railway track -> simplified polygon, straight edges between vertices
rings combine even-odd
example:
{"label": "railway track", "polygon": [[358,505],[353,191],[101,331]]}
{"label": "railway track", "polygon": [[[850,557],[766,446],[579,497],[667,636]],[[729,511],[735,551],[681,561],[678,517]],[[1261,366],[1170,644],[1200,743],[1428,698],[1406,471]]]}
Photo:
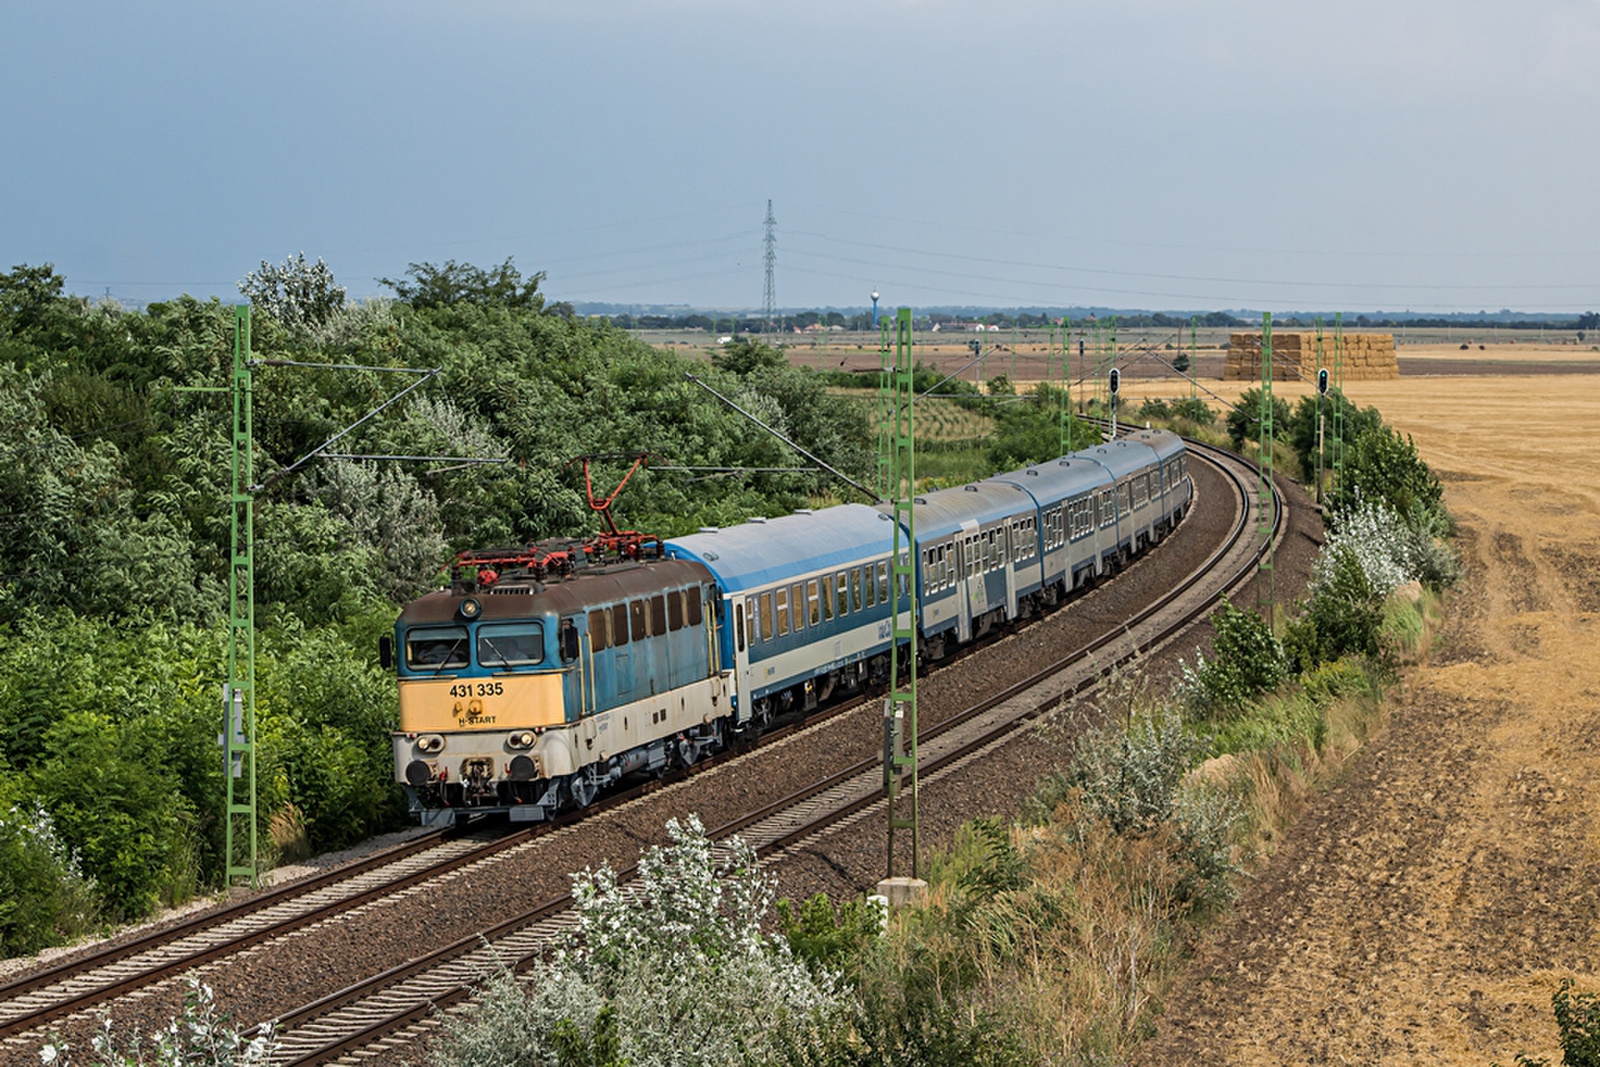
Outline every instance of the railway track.
{"label": "railway track", "polygon": [[[1210,611],[1220,598],[1251,579],[1264,547],[1248,536],[1257,527],[1253,469],[1229,453],[1192,443],[1194,450],[1223,471],[1236,495],[1236,521],[1222,545],[1172,591],[1131,618],[1123,628],[1088,643],[1031,676],[924,730],[919,740],[924,784],[954,773],[1007,742],[1065,700],[1092,688],[1108,669],[1162,646]],[[360,1063],[385,1056],[407,1046],[439,1024],[439,1012],[469,1000],[475,985],[500,968],[524,969],[542,955],[571,924],[569,895],[543,902],[486,930],[280,1016],[278,1023],[279,1051],[273,1062],[288,1065],[336,1062]],[[868,758],[709,832],[715,841],[739,834],[769,861],[868,816],[885,801],[881,761]],[[1284,511],[1280,500],[1274,506],[1273,539],[1281,535]],[[623,869],[618,880],[626,880],[632,869]],[[779,743],[799,743],[796,734]]]}
{"label": "railway track", "polygon": [[[512,832],[432,834],[321,876],[291,885],[0,986],[0,1041],[11,1050],[44,1040],[44,1027],[213,961],[410,890],[415,893],[429,881],[509,853],[532,838],[577,822],[577,816]],[[1104,668],[1167,639],[1250,574],[1255,556],[1241,542],[1254,525],[1253,473],[1228,453],[1191,443],[1195,452],[1226,472],[1237,501],[1234,527],[1222,548],[1172,593],[1111,634],[921,734],[924,781],[957,771],[1064,699],[1091,686]],[[319,1063],[354,1051],[358,1059],[408,1038],[407,1026],[426,1030],[434,1007],[456,1003],[492,966],[524,964],[538,954],[562,926],[563,897],[279,1017],[284,1046],[279,1062]],[[718,839],[738,833],[772,857],[867,814],[882,798],[882,765],[872,758],[712,831]],[[860,707],[851,700],[799,724],[768,731],[760,746],[792,744],[829,717]],[[1176,608],[1196,582],[1220,569],[1229,577],[1186,610]],[[616,795],[579,816],[628,803],[660,785],[655,783]],[[690,768],[692,774],[743,754],[735,752]]]}

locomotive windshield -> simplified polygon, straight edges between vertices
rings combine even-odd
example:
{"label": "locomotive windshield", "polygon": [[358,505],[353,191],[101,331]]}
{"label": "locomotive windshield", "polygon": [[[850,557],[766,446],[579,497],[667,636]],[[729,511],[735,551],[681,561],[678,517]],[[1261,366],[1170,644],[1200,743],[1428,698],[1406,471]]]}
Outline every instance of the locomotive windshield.
{"label": "locomotive windshield", "polygon": [[541,663],[544,658],[544,638],[542,624],[535,622],[491,624],[479,625],[477,641],[477,655],[479,665],[486,668],[527,666]]}
{"label": "locomotive windshield", "polygon": [[406,635],[406,666],[415,669],[438,670],[467,667],[470,648],[466,627],[426,627],[409,630]]}

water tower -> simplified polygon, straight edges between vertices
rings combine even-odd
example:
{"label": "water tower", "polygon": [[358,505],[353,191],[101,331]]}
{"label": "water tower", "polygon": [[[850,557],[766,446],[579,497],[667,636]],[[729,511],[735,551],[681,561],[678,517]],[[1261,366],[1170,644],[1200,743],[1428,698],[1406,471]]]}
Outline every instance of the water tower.
{"label": "water tower", "polygon": [[875,331],[878,326],[878,322],[879,314],[878,305],[880,293],[875,290],[871,292],[872,308],[872,314],[871,319],[872,327]]}

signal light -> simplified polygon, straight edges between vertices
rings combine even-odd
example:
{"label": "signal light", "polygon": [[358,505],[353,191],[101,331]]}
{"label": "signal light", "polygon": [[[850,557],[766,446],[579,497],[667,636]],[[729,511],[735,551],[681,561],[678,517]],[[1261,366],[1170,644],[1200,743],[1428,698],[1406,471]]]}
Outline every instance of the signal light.
{"label": "signal light", "polygon": [[1317,388],[1318,393],[1324,395],[1327,393],[1329,384],[1329,373],[1326,367],[1318,370]]}
{"label": "signal light", "polygon": [[1120,369],[1113,367],[1109,373],[1109,389],[1111,394],[1115,395],[1119,392],[1120,382]]}

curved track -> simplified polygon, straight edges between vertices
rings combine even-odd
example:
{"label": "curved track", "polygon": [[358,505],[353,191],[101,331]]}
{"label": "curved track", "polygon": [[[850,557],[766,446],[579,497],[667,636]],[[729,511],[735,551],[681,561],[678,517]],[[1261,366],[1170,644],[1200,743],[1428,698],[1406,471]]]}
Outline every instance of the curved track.
{"label": "curved track", "polygon": [[[1060,658],[1056,663],[924,731],[920,739],[923,782],[956,773],[1069,697],[1093,687],[1108,669],[1166,643],[1212,609],[1220,598],[1251,578],[1265,546],[1250,539],[1256,516],[1253,469],[1231,454],[1192,443],[1192,449],[1223,471],[1235,493],[1236,519],[1226,541],[1175,589],[1127,621],[1126,625]],[[278,1021],[281,1046],[276,1063],[300,1065],[348,1059],[355,1063],[390,1054],[438,1024],[437,1012],[470,999],[473,987],[498,968],[526,969],[571,925],[569,895],[544,902],[481,932],[283,1015]],[[739,834],[767,860],[872,813],[885,802],[882,762],[869,758],[709,832],[715,841]],[[1280,500],[1274,508],[1273,538],[1279,536],[1284,511]],[[627,880],[632,869],[624,869],[618,880]]]}
{"label": "curved track", "polygon": [[[413,891],[435,878],[511,851],[535,837],[573,824],[578,816],[509,833],[430,834],[337,870],[262,894],[0,986],[0,1038],[12,1049],[43,1039],[42,1027],[212,961],[391,896]],[[1234,495],[1235,521],[1226,542],[1173,591],[1111,632],[1020,682],[921,732],[923,781],[954,773],[1067,697],[1091,687],[1106,668],[1167,641],[1252,573],[1261,547],[1248,542],[1255,525],[1254,470],[1231,454],[1190,441],[1194,455],[1223,471]],[[356,1048],[372,1053],[407,1038],[383,1036],[425,1019],[434,1008],[465,999],[472,984],[498,962],[519,966],[537,955],[561,926],[568,899],[561,897],[517,915],[482,933],[463,939],[279,1017],[285,1046],[279,1062],[324,1062]],[[770,857],[863,816],[883,800],[881,761],[869,758],[713,830],[718,839],[738,833]],[[802,723],[768,732],[759,747],[797,743],[828,718],[860,708],[853,700]],[[627,803],[655,786],[627,790],[580,816]],[[744,753],[735,750],[714,762],[736,761]]]}

